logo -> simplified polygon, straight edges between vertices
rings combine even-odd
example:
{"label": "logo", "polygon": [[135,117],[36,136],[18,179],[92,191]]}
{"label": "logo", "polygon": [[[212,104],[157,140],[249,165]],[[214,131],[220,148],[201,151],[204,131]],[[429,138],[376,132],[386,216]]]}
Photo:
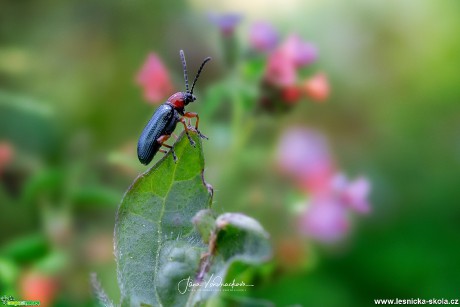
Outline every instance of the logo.
{"label": "logo", "polygon": [[40,301],[36,301],[20,300],[15,300],[13,296],[11,296],[3,295],[0,299],[3,305],[10,306],[36,306],[40,305]]}
{"label": "logo", "polygon": [[178,282],[178,290],[180,294],[184,294],[189,291],[246,291],[245,287],[253,287],[254,285],[246,283],[242,281],[238,282],[234,279],[232,282],[228,282],[224,283],[222,276],[212,274],[207,281],[205,280],[199,282],[193,280],[190,276]]}

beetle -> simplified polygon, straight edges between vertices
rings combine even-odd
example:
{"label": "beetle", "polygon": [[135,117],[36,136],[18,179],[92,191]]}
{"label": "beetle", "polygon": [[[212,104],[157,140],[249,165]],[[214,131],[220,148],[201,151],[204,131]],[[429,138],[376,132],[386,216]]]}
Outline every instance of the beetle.
{"label": "beetle", "polygon": [[[206,63],[212,59],[209,57],[205,58],[198,70],[190,90],[189,89],[188,77],[185,57],[183,50],[179,50],[182,63],[184,75],[186,92],[176,92],[168,98],[167,101],[159,106],[145,127],[138,140],[137,151],[139,161],[145,165],[149,164],[158,151],[165,153],[168,151],[161,149],[162,145],[170,150],[176,163],[177,159],[173,146],[165,144],[175,129],[178,122],[183,123],[185,132],[191,145],[195,148],[195,143],[190,136],[189,131],[194,131],[202,138],[209,139],[198,130],[199,118],[198,114],[193,112],[186,112],[185,108],[189,103],[194,102],[196,98],[193,92],[196,83]],[[195,127],[193,128],[186,124],[186,119],[196,118]]]}

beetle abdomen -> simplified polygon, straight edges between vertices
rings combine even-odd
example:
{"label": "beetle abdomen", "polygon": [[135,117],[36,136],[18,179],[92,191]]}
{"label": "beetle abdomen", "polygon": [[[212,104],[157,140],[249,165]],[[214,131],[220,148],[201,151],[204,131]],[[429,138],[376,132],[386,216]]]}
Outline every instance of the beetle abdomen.
{"label": "beetle abdomen", "polygon": [[147,165],[152,160],[156,153],[159,149],[161,145],[157,140],[162,135],[166,134],[166,129],[169,125],[174,113],[173,108],[167,104],[161,104],[155,112],[144,129],[139,139],[137,149],[138,158],[141,163]]}
{"label": "beetle abdomen", "polygon": [[156,140],[150,147],[142,147],[138,145],[138,158],[141,163],[145,165],[149,164],[156,154],[161,146]]}

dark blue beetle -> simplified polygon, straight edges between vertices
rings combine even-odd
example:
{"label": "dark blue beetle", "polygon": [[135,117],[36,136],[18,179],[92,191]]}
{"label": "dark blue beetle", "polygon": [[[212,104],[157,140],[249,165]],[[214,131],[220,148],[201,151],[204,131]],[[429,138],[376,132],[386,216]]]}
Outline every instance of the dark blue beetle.
{"label": "dark blue beetle", "polygon": [[[185,106],[197,99],[193,94],[194,87],[204,66],[211,58],[207,57],[200,66],[192,85],[191,90],[189,90],[188,78],[184,53],[180,49],[180,54],[183,66],[186,92],[178,92],[169,97],[166,102],[159,106],[144,129],[139,139],[137,149],[139,161],[143,164],[148,165],[159,150],[164,153],[168,152],[160,148],[163,146],[171,150],[174,160],[177,160],[173,147],[164,143],[169,139],[179,121],[184,125],[185,132],[189,140],[191,145],[195,147],[195,143],[189,135],[190,130],[197,132],[201,138],[206,138],[198,129],[199,117],[197,113],[189,112],[185,112]],[[185,118],[196,118],[195,129],[187,126]]]}

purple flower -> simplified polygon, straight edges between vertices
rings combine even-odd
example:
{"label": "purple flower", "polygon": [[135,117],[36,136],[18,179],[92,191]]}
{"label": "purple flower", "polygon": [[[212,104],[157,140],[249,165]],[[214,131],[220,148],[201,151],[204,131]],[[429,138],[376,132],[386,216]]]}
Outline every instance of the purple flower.
{"label": "purple flower", "polygon": [[298,227],[299,225],[299,230],[302,234],[322,242],[331,243],[340,240],[346,235],[349,230],[349,221],[345,207],[333,197],[320,197],[316,198],[313,198],[306,210],[300,217]]}
{"label": "purple flower", "polygon": [[341,172],[330,178],[329,189],[322,190],[320,194],[316,190],[311,191],[311,199],[307,205],[305,211],[300,214],[298,228],[302,234],[322,242],[330,243],[339,240],[345,236],[349,230],[349,222],[348,213],[352,208],[355,212],[364,213],[369,212],[370,208],[367,198],[370,188],[370,183],[366,178],[362,177],[350,182]]}
{"label": "purple flower", "polygon": [[172,93],[173,86],[166,68],[159,57],[154,53],[150,53],[147,59],[143,65],[137,76],[137,82],[144,90],[144,96],[147,101],[154,103],[159,103],[163,101],[166,97]]}
{"label": "purple flower", "polygon": [[277,159],[277,165],[283,173],[293,178],[298,186],[309,195],[310,199],[306,205],[304,212],[300,214],[298,221],[298,230],[302,234],[322,242],[333,242],[339,240],[345,236],[349,229],[349,215],[352,211],[360,213],[366,213],[370,211],[370,206],[367,199],[370,191],[370,181],[363,176],[351,181],[344,175],[336,171],[336,167],[331,155],[326,139],[318,132],[304,128],[291,128],[284,133],[278,146]]}
{"label": "purple flower", "polygon": [[276,46],[278,42],[279,38],[278,34],[274,27],[270,23],[264,22],[255,22],[251,27],[249,34],[249,40],[251,47],[258,51],[263,52],[269,51],[273,50]]}
{"label": "purple flower", "polygon": [[302,41],[299,36],[293,34],[289,36],[283,44],[282,43],[281,49],[293,62],[296,67],[302,67],[310,64],[314,62],[317,58],[317,51],[316,47],[312,44],[307,42]]}
{"label": "purple flower", "polygon": [[210,21],[214,24],[218,26],[218,27],[225,36],[233,34],[235,28],[242,18],[242,15],[234,13],[228,13],[220,15],[214,13],[210,13],[208,16]]}
{"label": "purple flower", "polygon": [[338,174],[333,178],[332,183],[332,187],[339,199],[342,203],[355,211],[359,213],[367,213],[370,211],[370,207],[369,203],[367,199],[370,192],[371,187],[370,183],[368,179],[364,177],[359,177],[353,181],[349,181],[344,174]]}
{"label": "purple flower", "polygon": [[278,146],[277,159],[277,164],[282,172],[294,178],[301,187],[305,189],[310,193],[319,194],[327,193],[330,189],[330,181],[335,171],[335,164],[331,156],[327,142],[323,135],[313,130],[302,128],[291,128],[284,133]]}

